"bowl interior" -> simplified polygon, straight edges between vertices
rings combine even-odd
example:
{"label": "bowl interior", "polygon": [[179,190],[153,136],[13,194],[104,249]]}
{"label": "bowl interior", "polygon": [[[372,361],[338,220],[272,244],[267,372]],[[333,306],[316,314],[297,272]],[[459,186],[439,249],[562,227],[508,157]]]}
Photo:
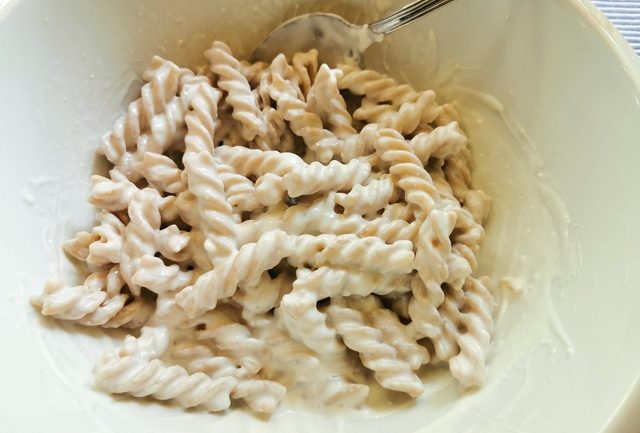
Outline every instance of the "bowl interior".
{"label": "bowl interior", "polygon": [[367,53],[367,64],[421,88],[435,88],[443,101],[456,100],[473,145],[476,183],[493,197],[494,209],[481,255],[480,271],[496,277],[511,276],[525,281],[528,291],[518,298],[504,292],[486,387],[476,392],[463,395],[443,371],[429,372],[427,391],[414,405],[329,415],[296,409],[284,409],[265,422],[239,410],[222,416],[104,395],[92,388],[91,368],[98,355],[120,337],[40,319],[26,301],[52,276],[73,277],[73,272],[59,248],[62,241],[93,222],[93,210],[85,201],[99,135],[108,129],[140,88],[140,75],[152,54],[159,54],[189,68],[205,62],[202,53],[215,38],[228,42],[239,55],[247,54],[275,25],[292,16],[315,10],[337,12],[356,22],[367,22],[403,3],[390,0],[271,1],[267,8],[262,2],[209,0],[104,2],[12,0],[0,10],[0,139],[6,152],[0,184],[5,210],[1,217],[4,292],[0,297],[0,341],[9,351],[0,374],[3,423],[12,431],[33,431],[54,425],[69,432],[86,432],[88,426],[106,431],[171,432],[188,427],[190,431],[292,431],[503,432],[600,432],[628,392],[640,366],[640,345],[634,344],[640,320],[634,309],[640,300],[639,233],[637,229],[640,146],[640,99],[638,71],[622,61],[587,4],[566,0],[495,0],[487,3],[460,0],[393,35]]}

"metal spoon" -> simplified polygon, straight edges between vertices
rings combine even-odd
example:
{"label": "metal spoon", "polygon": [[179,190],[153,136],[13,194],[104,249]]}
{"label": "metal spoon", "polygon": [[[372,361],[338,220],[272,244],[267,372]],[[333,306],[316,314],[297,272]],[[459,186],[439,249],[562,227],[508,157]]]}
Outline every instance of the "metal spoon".
{"label": "metal spoon", "polygon": [[384,36],[445,5],[454,0],[420,0],[411,3],[385,18],[367,25],[356,25],[348,22],[338,15],[325,13],[318,13],[302,15],[291,19],[278,26],[262,43],[253,53],[253,60],[271,61],[278,53],[283,53],[289,58],[296,52],[307,51],[313,48],[318,49],[320,61],[333,65],[346,60],[350,60],[360,63],[364,52],[372,43],[382,41]]}

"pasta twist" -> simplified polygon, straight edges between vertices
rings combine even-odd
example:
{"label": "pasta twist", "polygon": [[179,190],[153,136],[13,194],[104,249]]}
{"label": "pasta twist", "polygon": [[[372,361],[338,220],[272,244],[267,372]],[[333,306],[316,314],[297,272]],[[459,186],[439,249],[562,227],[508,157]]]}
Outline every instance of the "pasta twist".
{"label": "pasta twist", "polygon": [[298,236],[295,241],[295,249],[289,254],[288,259],[293,266],[299,267],[306,263],[313,266],[332,265],[347,267],[351,267],[365,271],[408,273],[413,269],[413,260],[412,243],[408,241],[398,241],[388,245],[378,238],[372,237],[363,238],[350,234],[343,235],[321,235],[317,236],[303,235]]}
{"label": "pasta twist", "polygon": [[178,95],[182,82],[194,75],[190,70],[178,68],[175,64],[156,56],[152,60],[150,69],[144,73],[143,77],[147,82],[141,89],[142,97],[129,105],[127,114],[116,121],[112,131],[104,135],[99,150],[124,174],[133,180],[137,180],[140,176],[136,169],[138,159],[146,152],[161,153],[180,136],[180,127],[183,123],[185,107]]}
{"label": "pasta twist", "polygon": [[230,405],[230,394],[237,384],[237,379],[230,377],[211,378],[203,373],[189,374],[182,366],[167,366],[157,358],[166,351],[169,341],[167,330],[161,327],[154,328],[146,327],[138,339],[127,335],[121,348],[105,354],[97,363],[94,370],[96,380],[99,386],[112,393],[127,393],[136,397],[152,396],[160,400],[174,400],[183,407],[201,406],[210,411],[219,411],[227,409]]}
{"label": "pasta twist", "polygon": [[216,355],[213,349],[205,342],[193,340],[184,340],[176,343],[170,350],[170,355],[178,361],[190,374],[199,373],[203,373],[212,378],[228,377],[237,374],[238,368],[235,363],[227,357]]}
{"label": "pasta twist", "polygon": [[252,286],[243,286],[233,295],[233,300],[242,306],[242,315],[245,320],[251,320],[251,318],[264,314],[277,307],[280,303],[282,297],[292,289],[293,279],[287,274],[283,273],[272,279],[265,271],[258,283]]}
{"label": "pasta twist", "polygon": [[270,413],[275,410],[286,393],[286,387],[276,382],[267,380],[244,380],[237,384],[230,395],[235,399],[242,398],[252,411],[263,413]]}
{"label": "pasta twist", "polygon": [[285,192],[291,197],[298,197],[304,195],[311,195],[315,193],[337,190],[347,190],[367,179],[371,171],[371,167],[368,163],[353,159],[348,164],[343,164],[337,161],[332,161],[327,165],[315,162],[294,168],[283,177],[270,173],[265,174],[256,181],[256,192],[258,200],[265,205],[272,206],[284,200]]}
{"label": "pasta twist", "polygon": [[[178,359],[184,364],[187,371],[192,374],[200,372],[207,374],[210,378],[235,377],[239,370],[231,360],[224,356],[216,356],[208,346],[200,342],[184,341],[177,344],[172,351],[172,356]],[[276,382],[258,379],[240,379],[231,392],[231,397],[235,399],[242,398],[252,410],[257,412],[270,413],[274,411],[286,392],[286,387]]]}
{"label": "pasta twist", "polygon": [[197,207],[200,218],[199,228],[206,238],[204,245],[213,266],[226,258],[236,250],[235,233],[236,229],[231,206],[227,201],[223,182],[217,175],[217,167],[213,154],[213,134],[217,121],[217,105],[220,93],[206,82],[202,81],[196,84],[191,97],[190,106],[194,109],[186,115],[187,133],[185,140],[186,148],[183,159],[189,187],[197,200]]}
{"label": "pasta twist", "polygon": [[430,158],[446,159],[453,155],[457,154],[461,149],[467,146],[468,139],[461,130],[457,122],[453,122],[443,126],[438,127],[429,133],[425,132],[417,134],[410,140],[409,145],[413,152],[420,160],[423,165],[426,165]]}
{"label": "pasta twist", "polygon": [[266,124],[267,131],[264,137],[256,137],[255,141],[257,148],[264,150],[276,150],[280,152],[293,152],[295,145],[295,137],[288,127],[282,114],[270,106],[266,106],[262,112],[262,116]]}
{"label": "pasta twist", "polygon": [[[126,304],[129,297],[125,294],[119,294],[124,282],[118,276],[118,269],[115,265],[110,271],[101,271],[90,274],[82,285],[70,287],[59,281],[54,280],[47,283],[41,295],[31,299],[32,304],[39,308],[42,314],[58,319],[71,321],[86,326],[94,326],[111,327],[118,326],[139,327],[147,320],[150,314],[150,310],[139,311],[135,318],[129,314],[137,307],[130,307],[135,304],[140,305],[142,301]],[[129,315],[124,321],[125,315]]]}
{"label": "pasta twist", "polygon": [[254,184],[246,177],[236,173],[229,165],[223,163],[218,159],[215,160],[218,177],[223,182],[227,202],[235,209],[239,212],[250,212],[258,210],[262,205],[256,200],[255,188]]}
{"label": "pasta twist", "polygon": [[420,226],[400,219],[390,219],[378,218],[370,221],[358,215],[342,215],[335,212],[336,199],[334,193],[329,193],[326,197],[317,199],[310,203],[306,203],[288,207],[274,207],[270,213],[253,220],[245,221],[239,225],[238,236],[239,245],[257,241],[261,235],[270,230],[283,230],[290,234],[309,234],[313,235],[324,234],[356,234],[362,237],[376,236],[389,244],[401,240],[413,240]]}
{"label": "pasta twist", "polygon": [[307,110],[317,113],[322,119],[324,123],[328,125],[330,130],[340,139],[344,139],[357,133],[355,129],[352,125],[352,119],[346,107],[346,103],[339,91],[337,81],[342,72],[338,70],[332,70],[324,63],[318,71],[313,84],[308,92],[307,99]]}
{"label": "pasta twist", "polygon": [[145,325],[152,315],[154,311],[154,306],[152,302],[142,297],[136,297],[131,303],[127,304],[104,324],[100,326],[107,328],[123,328],[138,329]]}
{"label": "pasta twist", "polygon": [[117,296],[110,300],[103,306],[107,296],[105,289],[107,277],[107,272],[102,271],[90,274],[82,285],[74,287],[67,287],[60,281],[49,281],[45,286],[43,293],[38,297],[32,298],[32,303],[40,308],[43,315],[65,320],[77,321],[88,315],[100,311],[94,315],[104,317],[103,324],[121,308],[126,300],[126,295]]}
{"label": "pasta twist", "polygon": [[90,185],[91,192],[89,202],[98,208],[113,212],[119,211],[127,209],[133,195],[138,189],[135,184],[128,180],[118,169],[114,168],[109,172],[110,178],[97,175],[91,176]]}
{"label": "pasta twist", "polygon": [[372,101],[377,103],[384,102],[391,102],[394,106],[398,106],[408,101],[414,101],[418,98],[418,94],[411,86],[404,84],[400,85],[393,79],[387,76],[372,70],[362,70],[358,66],[350,64],[341,64],[337,67],[344,73],[338,80],[338,86],[341,90],[345,89],[357,95],[361,95]]}
{"label": "pasta twist", "polygon": [[486,373],[485,361],[489,349],[493,327],[493,297],[487,286],[489,280],[472,278],[468,279],[463,289],[458,291],[452,290],[448,291],[443,303],[439,309],[444,320],[443,325],[443,332],[436,338],[431,338],[437,355],[440,360],[449,361],[450,368],[453,375],[465,389],[480,386],[484,380]]}
{"label": "pasta twist", "polygon": [[379,273],[367,272],[324,266],[313,271],[301,268],[297,270],[293,289],[303,288],[314,293],[318,300],[326,298],[359,296],[364,297],[372,294],[383,295],[391,293],[406,293],[409,289],[408,284],[410,280],[409,275],[395,274],[384,275]]}
{"label": "pasta twist", "polygon": [[140,293],[141,286],[135,283],[134,276],[139,267],[139,261],[145,256],[153,256],[156,251],[155,243],[156,235],[160,228],[161,222],[160,213],[158,209],[158,193],[154,190],[147,188],[135,192],[131,199],[128,212],[130,220],[124,231],[123,242],[120,259],[120,270],[123,278],[127,283],[132,293],[137,297]]}
{"label": "pasta twist", "polygon": [[330,131],[324,128],[320,117],[316,114],[307,110],[306,104],[299,96],[300,89],[293,83],[287,80],[274,70],[273,65],[277,64],[278,60],[286,62],[284,56],[276,58],[272,64],[272,80],[269,90],[270,95],[273,100],[277,102],[277,110],[281,112],[286,120],[288,121],[291,129],[295,134],[303,138],[306,144],[315,154],[320,162],[326,163],[336,154],[341,145],[341,141]]}
{"label": "pasta twist", "polygon": [[139,259],[136,270],[132,278],[132,282],[141,287],[145,287],[156,293],[160,293],[171,292],[182,289],[191,283],[193,276],[193,271],[183,271],[179,265],[175,264],[167,266],[162,259],[153,256],[145,255]]}
{"label": "pasta twist", "polygon": [[279,176],[283,176],[298,166],[305,164],[300,157],[292,153],[272,151],[264,151],[257,149],[250,149],[242,147],[221,146],[216,149],[216,154],[222,161],[230,166],[239,174],[246,177],[253,176],[262,176],[269,173]]}
{"label": "pasta twist", "polygon": [[283,297],[278,310],[280,320],[293,338],[319,353],[337,353],[345,349],[336,342],[335,332],[327,327],[325,314],[319,311],[316,306],[318,301],[325,298],[343,297],[355,295],[366,296],[372,293],[386,294],[396,290],[402,292],[407,285],[407,277],[392,274],[385,277],[379,274],[367,273],[327,267],[322,267],[314,271],[303,269],[298,269],[292,291]]}
{"label": "pasta twist", "polygon": [[335,331],[327,326],[325,314],[315,307],[319,299],[316,293],[306,287],[304,281],[299,284],[296,279],[292,292],[284,296],[276,313],[276,317],[293,339],[300,342],[316,352],[323,354],[334,354],[344,351],[344,346],[337,341]]}
{"label": "pasta twist", "polygon": [[268,360],[270,353],[264,341],[252,337],[250,331],[243,325],[233,321],[223,313],[218,311],[211,311],[191,322],[189,327],[196,327],[195,335],[198,340],[211,340],[219,353],[235,361],[240,367],[235,377],[245,378],[255,374],[261,369]]}
{"label": "pasta twist", "polygon": [[416,370],[429,361],[429,354],[425,347],[419,344],[413,339],[408,330],[400,321],[395,313],[389,309],[383,308],[380,302],[376,297],[370,296],[358,298],[351,298],[349,301],[349,306],[359,311],[363,316],[367,324],[381,331],[383,342],[392,346],[396,349],[398,356],[410,366],[412,370]]}
{"label": "pasta twist", "polygon": [[291,197],[296,197],[313,194],[318,192],[347,190],[351,189],[354,185],[362,184],[369,176],[371,172],[371,167],[368,163],[355,159],[346,164],[343,164],[337,161],[332,161],[327,165],[315,162],[305,166],[297,167],[283,177],[283,186]]}
{"label": "pasta twist", "polygon": [[204,151],[196,154],[191,154],[185,157],[185,166],[188,173],[189,186],[198,201],[198,209],[200,217],[200,229],[206,238],[204,245],[212,265],[217,265],[233,254],[237,250],[236,239],[236,224],[234,220],[231,205],[227,202],[223,183],[216,175],[216,166],[214,158],[210,153]]}
{"label": "pasta twist", "polygon": [[312,84],[315,82],[318,71],[318,52],[316,49],[312,49],[307,52],[294,53],[292,60],[292,66],[298,79],[299,84],[303,95],[307,95]]}
{"label": "pasta twist", "polygon": [[[251,322],[259,337],[265,340],[272,349],[273,358],[271,363],[263,370],[266,376],[296,390],[302,398],[320,405],[332,407],[357,407],[363,404],[368,395],[369,387],[361,383],[353,383],[363,379],[359,377],[345,376],[340,372],[352,370],[344,353],[328,357],[327,364],[323,363],[318,356],[300,343],[291,339],[289,335],[280,328],[280,323],[269,317],[263,317]],[[305,373],[310,371],[317,372],[313,377]],[[332,368],[327,368],[329,364]]]}
{"label": "pasta twist", "polygon": [[226,100],[233,109],[233,118],[242,124],[242,134],[244,139],[251,140],[258,136],[264,136],[266,132],[265,120],[261,119],[260,112],[255,96],[252,92],[248,82],[242,73],[240,63],[232,54],[230,48],[224,43],[216,41],[209,50],[205,52],[206,57],[211,61],[211,71],[219,77],[217,84],[221,89],[227,92]]}
{"label": "pasta twist", "polygon": [[408,311],[412,321],[410,326],[417,338],[436,335],[440,330],[442,319],[437,309],[442,303],[444,299],[444,294],[441,287],[450,275],[446,260],[451,251],[451,245],[449,237],[455,225],[455,214],[434,209],[423,223],[420,229],[416,248],[415,265],[419,278],[415,278],[411,283],[413,298],[410,302]]}
{"label": "pasta twist", "polygon": [[239,285],[253,285],[258,282],[263,272],[272,268],[284,258],[291,254],[292,244],[287,234],[280,231],[273,231],[265,234],[255,243],[245,245],[211,271],[205,273],[198,278],[192,286],[188,286],[176,295],[176,301],[186,312],[192,318],[214,308],[219,300],[231,297]]}
{"label": "pasta twist", "polygon": [[164,257],[174,262],[181,262],[183,263],[192,258],[193,244],[191,232],[181,231],[175,224],[160,230],[157,235],[156,241],[158,252]]}
{"label": "pasta twist", "polygon": [[150,185],[159,190],[171,193],[177,193],[186,189],[186,183],[182,175],[182,170],[179,169],[175,162],[165,155],[149,152],[145,152],[142,157],[137,166],[137,171],[148,181]]}
{"label": "pasta twist", "polygon": [[432,180],[420,161],[412,151],[409,145],[397,131],[390,129],[384,129],[377,132],[378,139],[376,146],[382,160],[387,162],[391,165],[389,171],[396,181],[397,185],[405,191],[405,200],[419,209],[421,215],[428,215],[439,199],[439,195],[437,189],[433,184]]}
{"label": "pasta twist", "polygon": [[382,332],[365,324],[362,314],[358,311],[347,306],[334,302],[326,309],[331,324],[342,338],[346,346],[358,353],[364,366],[372,370],[377,381],[385,388],[406,393],[413,397],[420,395],[423,391],[423,385],[419,378],[412,372],[409,364],[399,358],[396,349],[382,341]]}
{"label": "pasta twist", "polygon": [[406,101],[396,110],[392,105],[376,105],[365,99],[363,102],[363,106],[354,112],[355,119],[371,123],[378,123],[381,128],[389,128],[394,129],[405,135],[413,133],[418,129],[421,123],[431,123],[436,119],[440,111],[440,107],[435,102],[435,93],[432,91],[421,92],[415,101]]}
{"label": "pasta twist", "polygon": [[75,238],[64,243],[63,247],[65,251],[74,257],[95,266],[104,266],[110,263],[118,263],[120,258],[120,251],[122,247],[122,239],[125,227],[123,223],[114,215],[108,212],[102,211],[97,216],[98,223],[93,229],[91,233],[85,232],[81,232],[77,233]]}
{"label": "pasta twist", "polygon": [[251,86],[258,86],[261,82],[261,77],[267,72],[269,68],[269,64],[264,62],[259,62],[251,63],[243,60],[239,62],[238,70],[243,74]]}
{"label": "pasta twist", "polygon": [[344,208],[345,214],[358,214],[362,215],[376,212],[384,207],[388,204],[395,192],[395,186],[392,180],[389,176],[385,176],[379,179],[372,179],[365,185],[355,184],[349,193],[337,193],[335,197],[335,201]]}

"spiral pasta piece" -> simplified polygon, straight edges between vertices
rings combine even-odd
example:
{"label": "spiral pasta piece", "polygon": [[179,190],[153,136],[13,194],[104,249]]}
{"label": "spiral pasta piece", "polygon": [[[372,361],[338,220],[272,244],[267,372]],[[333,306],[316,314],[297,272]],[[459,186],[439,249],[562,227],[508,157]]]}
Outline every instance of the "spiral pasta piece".
{"label": "spiral pasta piece", "polygon": [[286,120],[288,121],[291,129],[295,134],[303,138],[306,144],[316,155],[319,161],[325,163],[331,160],[332,156],[337,153],[342,145],[341,140],[336,137],[332,132],[324,128],[320,116],[307,110],[306,104],[299,96],[300,89],[296,85],[282,77],[279,73],[274,71],[272,74],[272,81],[269,88],[272,99],[277,102],[277,110],[281,112]]}
{"label": "spiral pasta piece", "polygon": [[314,162],[308,165],[294,168],[291,172],[284,176],[282,180],[284,188],[291,197],[298,197],[302,195],[310,195],[318,192],[348,190],[354,186],[363,183],[369,176],[371,171],[371,167],[368,163],[355,159],[346,164],[343,164],[337,161],[331,161],[328,165],[324,165],[318,162]]}
{"label": "spiral pasta piece", "polygon": [[435,103],[435,93],[432,91],[421,92],[415,102],[411,101],[404,102],[397,111],[393,110],[380,113],[372,119],[366,119],[370,122],[377,123],[383,128],[389,128],[394,129],[403,134],[410,134],[416,131],[421,123],[431,123],[436,119],[440,111],[440,107]]}
{"label": "spiral pasta piece", "polygon": [[122,239],[125,227],[123,223],[114,215],[108,212],[103,211],[98,214],[97,219],[98,223],[93,229],[91,233],[85,232],[81,232],[77,233],[75,238],[64,243],[63,247],[66,252],[78,259],[96,266],[102,266],[112,263],[118,263],[120,258],[120,251],[122,248]]}
{"label": "spiral pasta piece", "polygon": [[413,269],[413,260],[412,243],[408,241],[398,241],[391,244],[385,244],[381,239],[373,237],[361,238],[352,234],[343,235],[321,235],[317,236],[301,235],[295,239],[295,249],[288,255],[288,261],[294,266],[299,267],[306,263],[313,266],[332,265],[347,267],[351,267],[365,271],[408,273]]}
{"label": "spiral pasta piece", "polygon": [[195,335],[198,340],[207,340],[212,342],[219,354],[226,356],[235,362],[241,367],[235,376],[239,378],[247,378],[261,370],[271,354],[264,341],[254,338],[247,327],[232,320],[221,311],[210,311],[190,323],[190,327],[196,327]]}
{"label": "spiral pasta piece", "polygon": [[312,49],[307,52],[303,52],[295,53],[292,58],[292,66],[298,79],[299,85],[303,95],[307,95],[312,84],[315,82],[318,71],[318,50]]}
{"label": "spiral pasta piece", "polygon": [[317,309],[316,305],[320,298],[312,283],[311,286],[307,278],[299,269],[298,277],[294,283],[292,291],[283,297],[279,307],[276,312],[276,316],[293,339],[300,342],[311,349],[319,353],[328,354],[338,353],[344,350],[344,346],[339,343],[336,337],[335,331],[326,325],[326,315]]}
{"label": "spiral pasta piece", "polygon": [[412,204],[420,210],[421,215],[428,215],[439,199],[438,189],[434,186],[431,178],[416,155],[412,151],[409,145],[397,131],[390,129],[384,129],[377,132],[378,138],[376,148],[381,154],[381,159],[390,164],[389,172],[395,179],[398,186],[404,190],[407,203]]}
{"label": "spiral pasta piece", "polygon": [[225,356],[221,356],[217,355],[211,346],[206,342],[194,340],[183,340],[176,343],[170,349],[170,355],[178,361],[190,374],[199,373],[204,373],[211,378],[215,378],[233,376],[237,374],[238,368],[235,362]]}
{"label": "spiral pasta piece", "polygon": [[158,193],[154,190],[148,188],[138,191],[132,196],[128,212],[131,221],[125,228],[123,236],[123,243],[119,262],[122,276],[135,296],[140,294],[141,286],[134,282],[134,276],[139,267],[139,261],[145,256],[153,256],[156,251],[155,243],[156,235],[160,228],[161,218],[158,208]]}
{"label": "spiral pasta piece", "polygon": [[362,95],[371,100],[377,103],[384,102],[389,102],[396,106],[400,106],[404,102],[417,100],[418,94],[411,86],[404,84],[399,84],[393,79],[385,75],[372,70],[364,70],[355,65],[349,64],[341,64],[337,66],[344,74],[338,79],[338,85],[340,89],[345,89],[357,95]]}
{"label": "spiral pasta piece", "polygon": [[283,259],[291,254],[292,244],[287,234],[280,231],[273,231],[265,234],[255,243],[245,245],[227,259],[210,271],[200,276],[192,286],[188,286],[176,295],[177,302],[186,312],[191,317],[196,317],[216,307],[218,300],[231,297],[239,285],[251,285],[257,282],[264,271],[271,269]]}
{"label": "spiral pasta piece", "polygon": [[344,139],[357,133],[356,129],[352,125],[352,119],[346,107],[346,103],[339,91],[337,82],[342,73],[341,71],[331,69],[324,63],[319,69],[307,96],[307,110],[317,113],[333,133],[340,139]]}
{"label": "spiral pasta piece", "polygon": [[111,327],[115,320],[121,321],[118,326],[132,325],[128,327],[137,327],[142,325],[150,315],[138,314],[135,324],[132,317],[122,322],[122,316],[130,310],[133,303],[127,304],[128,295],[119,293],[124,283],[117,274],[118,270],[115,265],[110,271],[101,271],[90,274],[82,285],[76,286],[67,286],[60,281],[53,280],[47,283],[41,295],[32,299],[32,304],[38,307],[43,315],[63,320],[71,321],[86,326],[94,326]]}
{"label": "spiral pasta piece", "polygon": [[109,173],[109,178],[97,175],[91,176],[90,185],[91,192],[89,202],[98,208],[113,212],[127,209],[133,195],[138,189],[135,184],[128,180],[118,169],[114,168]]}
{"label": "spiral pasta piece", "polygon": [[342,206],[346,214],[358,214],[362,215],[376,212],[385,207],[391,199],[395,191],[395,186],[390,177],[386,176],[380,179],[372,179],[366,185],[356,184],[352,188],[348,193],[337,193],[335,197],[336,203]]}
{"label": "spiral pasta piece", "polygon": [[216,175],[216,165],[213,157],[210,153],[202,151],[196,154],[192,154],[185,158],[185,165],[188,175],[189,187],[197,199],[200,222],[199,227],[206,238],[204,247],[212,264],[215,265],[223,261],[236,251],[236,224],[234,220],[231,205],[227,202],[223,183]]}
{"label": "spiral pasta piece", "polygon": [[137,171],[148,181],[150,185],[161,191],[165,191],[169,193],[177,193],[186,189],[186,183],[182,175],[182,170],[179,169],[175,162],[166,156],[161,154],[149,152],[145,152],[138,164]]}
{"label": "spiral pasta piece", "polygon": [[240,62],[233,56],[229,47],[224,43],[216,41],[209,50],[205,52],[206,57],[211,61],[211,71],[218,76],[218,80],[217,85],[227,93],[226,100],[233,109],[233,118],[242,124],[242,135],[247,140],[251,140],[258,136],[264,136],[266,133],[266,126],[260,115],[260,111],[255,96],[252,92],[247,80],[240,70]]}
{"label": "spiral pasta piece", "polygon": [[460,128],[457,122],[452,122],[444,126],[440,126],[434,129],[430,132],[425,132],[417,134],[409,141],[409,145],[413,152],[420,160],[424,166],[431,158],[446,159],[456,154],[463,148],[467,146],[468,140]]}
{"label": "spiral pasta piece", "polygon": [[233,300],[242,306],[242,315],[245,320],[249,320],[254,317],[264,314],[277,307],[280,303],[282,297],[292,289],[293,280],[288,274],[283,273],[272,279],[266,271],[261,277],[260,281],[254,285],[249,285],[241,287],[233,296]]}
{"label": "spiral pasta piece", "polygon": [[155,56],[152,60],[150,69],[145,72],[143,78],[148,82],[141,88],[141,98],[130,104],[126,115],[116,121],[112,131],[104,135],[99,150],[124,174],[133,180],[137,180],[140,176],[136,168],[137,162],[145,152],[161,153],[175,141],[180,135],[183,124],[185,108],[182,99],[178,96],[183,81],[193,76],[192,72],[186,69],[180,69],[174,64],[159,57]]}
{"label": "spiral pasta piece", "polygon": [[413,397],[420,395],[423,391],[422,383],[412,370],[409,364],[399,358],[396,349],[382,341],[382,334],[379,330],[366,325],[360,312],[345,305],[333,302],[326,310],[331,324],[347,346],[358,353],[364,366],[372,370],[377,381],[385,388],[406,393]]}
{"label": "spiral pasta piece", "polygon": [[455,225],[455,214],[438,210],[434,210],[425,220],[420,229],[416,248],[415,265],[418,275],[411,283],[413,298],[409,304],[409,315],[412,320],[410,326],[417,339],[427,336],[432,336],[439,332],[442,319],[437,309],[442,303],[444,299],[444,294],[441,286],[449,276],[449,269],[445,258],[451,253],[451,243],[449,237]]}
{"label": "spiral pasta piece", "polygon": [[334,193],[329,193],[326,197],[317,199],[310,203],[306,203],[288,207],[273,207],[271,212],[254,220],[250,220],[240,223],[238,230],[238,241],[240,245],[257,241],[261,235],[271,230],[282,230],[290,234],[309,234],[313,235],[326,234],[356,234],[362,237],[378,237],[389,244],[401,240],[413,240],[420,226],[400,219],[392,219],[378,218],[370,221],[358,215],[343,215],[335,212],[336,199]]}
{"label": "spiral pasta piece", "polygon": [[215,155],[235,170],[239,174],[246,177],[253,176],[259,177],[269,173],[279,176],[283,176],[298,166],[305,165],[304,161],[294,153],[271,151],[264,151],[257,149],[250,149],[242,147],[221,146],[216,149]]}
{"label": "spiral pasta piece", "polygon": [[266,72],[268,72],[269,64],[264,62],[258,62],[252,63],[242,60],[239,63],[238,70],[243,74],[251,86],[255,87],[260,84],[262,75]]}
{"label": "spiral pasta piece", "polygon": [[316,306],[317,302],[325,298],[343,297],[355,295],[366,296],[372,293],[386,294],[395,290],[402,291],[408,281],[406,277],[391,274],[385,277],[379,274],[367,273],[327,267],[322,267],[314,271],[303,269],[298,269],[292,291],[283,296],[278,312],[279,319],[292,337],[318,353],[337,353],[345,349],[336,341],[335,331],[327,327],[325,314],[319,311]]}
{"label": "spiral pasta piece", "polygon": [[213,135],[217,120],[217,105],[220,93],[206,82],[200,82],[192,92],[191,105],[192,109],[186,117],[188,131],[185,139],[186,149],[183,159],[185,166],[189,188],[197,200],[197,207],[200,220],[199,228],[206,237],[204,247],[208,254],[211,263],[215,265],[226,258],[236,250],[235,233],[235,226],[231,205],[227,202],[224,184],[217,174],[217,167],[213,154]]}
{"label": "spiral pasta piece", "polygon": [[237,384],[237,379],[228,376],[213,379],[203,373],[189,374],[182,366],[167,366],[157,358],[166,351],[169,341],[166,328],[143,328],[141,336],[137,339],[131,336],[127,336],[121,348],[103,355],[96,365],[94,371],[98,385],[111,393],[126,393],[136,397],[152,396],[160,400],[172,400],[184,407],[201,406],[210,411],[226,410],[230,405],[230,393]]}
{"label": "spiral pasta piece", "polygon": [[167,259],[174,262],[181,263],[187,262],[188,260],[192,259],[193,247],[193,242],[192,233],[180,230],[175,224],[173,224],[159,231],[156,238],[156,246],[160,254]]}
{"label": "spiral pasta piece", "polygon": [[349,306],[360,311],[368,325],[380,330],[382,334],[382,341],[394,347],[398,354],[399,358],[406,362],[410,366],[412,370],[416,370],[428,362],[430,357],[428,352],[425,347],[417,343],[410,333],[407,327],[401,323],[397,315],[392,311],[383,307],[377,297],[367,296],[359,298],[351,298],[349,301]]}
{"label": "spiral pasta piece", "polygon": [[493,310],[493,297],[487,286],[488,282],[481,279],[468,278],[462,291],[453,291],[451,297],[447,297],[442,307],[443,315],[448,324],[457,319],[456,340],[461,351],[449,360],[452,374],[464,388],[478,387],[483,383],[486,373],[485,361],[489,350],[493,328],[492,314]]}
{"label": "spiral pasta piece", "polygon": [[228,165],[223,163],[218,159],[215,160],[218,178],[223,182],[227,202],[235,209],[239,212],[251,212],[257,210],[262,206],[256,198],[255,187],[253,183],[246,177],[237,173]]}
{"label": "spiral pasta piece", "polygon": [[153,256],[145,255],[139,259],[136,271],[132,278],[132,282],[141,287],[145,287],[156,293],[160,293],[171,292],[182,289],[191,283],[193,276],[193,271],[183,271],[178,264],[166,265],[162,259]]}

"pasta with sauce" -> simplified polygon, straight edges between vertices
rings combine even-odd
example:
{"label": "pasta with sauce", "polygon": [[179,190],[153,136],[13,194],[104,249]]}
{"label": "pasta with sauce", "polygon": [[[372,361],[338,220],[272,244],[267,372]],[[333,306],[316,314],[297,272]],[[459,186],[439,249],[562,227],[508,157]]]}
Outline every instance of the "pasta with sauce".
{"label": "pasta with sauce", "polygon": [[371,379],[387,389],[417,397],[424,391],[418,371],[425,364],[448,363],[452,374],[464,388],[482,385],[493,326],[491,280],[472,276],[490,205],[487,195],[470,187],[470,147],[452,104],[438,105],[434,91],[417,91],[382,74],[352,65],[319,65],[317,51],[296,54],[290,62],[281,54],[269,64],[238,61],[225,43],[215,41],[206,56],[210,64],[196,73],[155,56],[145,74],[141,95],[103,138],[98,150],[113,165],[108,177],[92,176],[90,202],[98,208],[97,225],[88,232],[80,232],[63,246],[70,256],[86,265],[89,275],[83,284],[73,286],[50,280],[41,294],[31,300],[43,315],[84,325],[132,329],[121,347],[102,355],[95,368],[96,383],[108,392],[175,401],[178,405],[220,411],[230,407],[232,400],[242,400],[252,411],[272,413],[288,391],[327,406],[354,407],[365,405]]}

